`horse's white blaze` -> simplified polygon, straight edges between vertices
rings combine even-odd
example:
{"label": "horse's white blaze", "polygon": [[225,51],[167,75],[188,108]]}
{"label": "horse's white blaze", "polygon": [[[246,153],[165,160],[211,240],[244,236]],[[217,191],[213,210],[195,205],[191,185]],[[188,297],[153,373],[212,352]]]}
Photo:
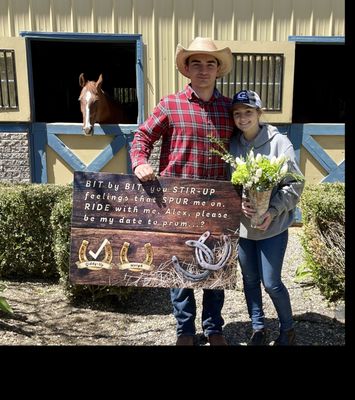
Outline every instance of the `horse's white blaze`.
{"label": "horse's white blaze", "polygon": [[91,98],[92,94],[90,92],[86,92],[85,98],[86,102],[86,106],[85,121],[84,129],[87,128],[91,128],[90,121],[90,114],[89,105],[89,101]]}

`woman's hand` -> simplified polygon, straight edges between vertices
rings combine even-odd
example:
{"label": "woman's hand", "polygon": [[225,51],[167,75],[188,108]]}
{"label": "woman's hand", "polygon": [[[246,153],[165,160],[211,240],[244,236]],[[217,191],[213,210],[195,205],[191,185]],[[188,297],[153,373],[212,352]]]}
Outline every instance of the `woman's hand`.
{"label": "woman's hand", "polygon": [[[250,201],[246,198],[242,198],[242,211],[245,216],[250,219],[255,213],[256,212],[251,205]],[[255,228],[263,231],[266,231],[270,225],[273,219],[269,211],[267,211],[263,216],[263,223],[257,226]]]}
{"label": "woman's hand", "polygon": [[263,230],[261,231],[266,231],[270,225],[273,219],[269,211],[267,211],[263,216],[263,223],[257,226],[256,225],[256,229]]}
{"label": "woman's hand", "polygon": [[242,198],[242,211],[244,215],[248,218],[250,218],[254,215],[256,211],[253,209],[249,200],[250,199],[244,198]]}

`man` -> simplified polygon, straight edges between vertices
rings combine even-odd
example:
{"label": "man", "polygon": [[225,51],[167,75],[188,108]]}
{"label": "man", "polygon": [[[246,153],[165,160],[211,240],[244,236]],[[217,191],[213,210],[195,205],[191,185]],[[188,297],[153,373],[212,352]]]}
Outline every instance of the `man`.
{"label": "man", "polygon": [[[231,99],[223,96],[215,87],[216,78],[222,77],[231,71],[233,64],[232,52],[229,48],[218,49],[210,38],[196,37],[187,49],[178,44],[176,51],[176,65],[180,73],[190,79],[190,83],[180,92],[164,97],[154,109],[149,118],[136,131],[130,154],[135,175],[142,181],[155,180],[155,173],[148,161],[154,142],[162,138],[159,174],[165,176],[198,179],[227,179],[225,162],[210,152],[212,146],[208,137],[212,135],[221,138],[228,144],[233,131],[233,121],[230,113]],[[171,299],[177,324],[177,345],[194,345],[195,331],[196,305],[193,289],[173,288],[171,292]],[[221,313],[224,301],[224,290],[203,290],[202,328],[211,345],[228,345],[222,333],[223,320]]]}

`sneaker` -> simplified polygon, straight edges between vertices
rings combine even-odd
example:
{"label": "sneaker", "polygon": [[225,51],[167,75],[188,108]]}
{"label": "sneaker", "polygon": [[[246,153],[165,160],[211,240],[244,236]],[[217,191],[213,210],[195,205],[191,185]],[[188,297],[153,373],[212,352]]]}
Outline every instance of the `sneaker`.
{"label": "sneaker", "polygon": [[194,336],[190,335],[182,335],[177,337],[176,346],[193,346],[194,344]]}
{"label": "sneaker", "polygon": [[276,346],[290,346],[295,345],[296,341],[295,329],[291,329],[287,331],[280,331],[279,337],[276,339],[273,345]]}
{"label": "sneaker", "polygon": [[252,336],[251,337],[247,345],[250,346],[266,345],[266,330],[263,328],[258,330],[253,330]]}
{"label": "sneaker", "polygon": [[210,344],[210,346],[228,346],[228,344],[226,340],[222,334],[213,334],[209,336],[208,335],[208,340]]}

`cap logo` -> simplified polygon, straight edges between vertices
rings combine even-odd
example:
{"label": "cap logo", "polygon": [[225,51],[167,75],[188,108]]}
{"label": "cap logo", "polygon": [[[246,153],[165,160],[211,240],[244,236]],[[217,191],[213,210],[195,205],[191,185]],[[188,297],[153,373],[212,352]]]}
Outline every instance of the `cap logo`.
{"label": "cap logo", "polygon": [[242,92],[238,93],[237,98],[238,101],[247,102],[249,102],[249,98],[246,91],[240,91]]}

